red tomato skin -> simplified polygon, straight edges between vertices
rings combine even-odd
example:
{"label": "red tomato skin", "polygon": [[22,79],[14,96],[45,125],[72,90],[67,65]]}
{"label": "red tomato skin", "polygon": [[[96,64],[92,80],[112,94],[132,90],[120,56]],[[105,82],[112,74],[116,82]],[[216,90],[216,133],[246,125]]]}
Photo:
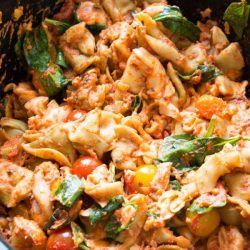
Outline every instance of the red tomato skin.
{"label": "red tomato skin", "polygon": [[102,162],[96,158],[95,158],[91,156],[81,156],[79,159],[74,162],[71,171],[71,173],[76,175],[82,178],[82,177],[87,178],[87,176],[93,172],[98,166],[102,165]]}
{"label": "red tomato skin", "polygon": [[78,250],[77,246],[76,248],[72,239],[72,236],[73,238],[72,232],[69,226],[68,226],[64,228],[56,231],[51,234],[48,239],[47,244],[46,250]]}
{"label": "red tomato skin", "polygon": [[69,114],[66,119],[66,122],[73,121],[75,121],[85,116],[87,112],[88,111],[82,110],[79,109],[75,110],[70,113]]}

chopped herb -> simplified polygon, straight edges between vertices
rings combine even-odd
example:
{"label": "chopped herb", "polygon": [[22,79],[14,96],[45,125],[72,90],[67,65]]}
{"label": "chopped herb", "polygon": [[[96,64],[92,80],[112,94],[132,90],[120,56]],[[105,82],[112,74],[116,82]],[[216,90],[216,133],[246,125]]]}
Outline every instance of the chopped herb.
{"label": "chopped herb", "polygon": [[66,69],[68,68],[68,66],[65,60],[64,55],[61,49],[59,49],[57,54],[56,63],[58,65]]}
{"label": "chopped herb", "polygon": [[210,121],[207,131],[206,135],[204,136],[207,137],[211,137],[213,133],[215,125],[215,121],[216,121],[213,117]]}
{"label": "chopped herb", "polygon": [[173,180],[169,182],[171,187],[172,187],[173,190],[177,190],[177,191],[181,190],[181,186],[179,182],[177,180]]}
{"label": "chopped herb", "polygon": [[208,212],[212,211],[213,208],[211,207],[203,207],[199,206],[200,205],[194,202],[192,204],[188,209],[190,212],[200,214],[208,213]]}
{"label": "chopped herb", "polygon": [[249,18],[250,6],[250,5],[247,5],[247,1],[245,0],[244,0],[240,2],[234,2],[229,5],[224,14],[224,15],[223,19],[229,23],[229,24],[232,28],[239,39],[242,38],[244,30],[247,27]]}
{"label": "chopped herb", "polygon": [[37,70],[41,72],[44,72],[47,68],[48,64],[50,61],[50,57],[48,39],[46,32],[43,27],[42,25],[41,25],[31,31],[26,33],[24,38],[23,45],[23,49],[25,58],[28,65],[30,67],[35,70]]}
{"label": "chopped herb", "polygon": [[199,65],[198,68],[198,70],[201,70],[202,74],[201,79],[201,83],[207,82],[211,81],[221,74],[217,68],[213,66],[205,65]]}
{"label": "chopped herb", "polygon": [[133,110],[134,110],[138,109],[141,105],[141,98],[139,96],[135,96],[134,100],[133,101],[131,106]]}
{"label": "chopped herb", "polygon": [[189,81],[194,77],[198,75],[198,72],[200,69],[201,73],[201,78],[200,82],[203,83],[211,81],[221,74],[217,68],[213,66],[209,65],[199,65],[195,71],[191,74],[187,75],[183,75],[183,74],[177,71],[177,73],[181,79],[183,79],[185,81]]}
{"label": "chopped herb", "polygon": [[108,221],[105,226],[105,230],[108,239],[116,240],[116,239],[119,234],[127,229],[128,229],[129,225],[122,225],[113,215]]}
{"label": "chopped herb", "polygon": [[124,202],[124,198],[122,195],[118,195],[118,196],[112,198],[104,208],[101,208],[99,207],[91,209],[89,219],[91,225],[93,225],[100,221],[104,215],[108,215],[115,211],[117,209],[121,207],[123,202]]}
{"label": "chopped herb", "polygon": [[190,40],[192,42],[199,40],[200,30],[197,26],[185,18],[182,14],[178,6],[165,6],[163,11],[152,18],[157,22],[162,22],[164,26],[170,30],[174,33],[178,35],[183,36]]}
{"label": "chopped herb", "polygon": [[158,216],[157,215],[152,213],[149,211],[147,211],[146,215],[148,216],[146,217],[151,217],[156,219]]}
{"label": "chopped herb", "polygon": [[58,29],[60,33],[61,34],[62,34],[68,29],[72,26],[70,23],[64,21],[64,22],[52,19],[46,18],[45,18],[44,22],[49,26],[53,26],[57,28],[58,28]]}
{"label": "chopped herb", "polygon": [[84,190],[84,185],[82,181],[75,175],[68,175],[61,184],[55,193],[55,199],[59,201],[61,204],[67,207],[72,207],[77,199],[78,199],[83,192]]}

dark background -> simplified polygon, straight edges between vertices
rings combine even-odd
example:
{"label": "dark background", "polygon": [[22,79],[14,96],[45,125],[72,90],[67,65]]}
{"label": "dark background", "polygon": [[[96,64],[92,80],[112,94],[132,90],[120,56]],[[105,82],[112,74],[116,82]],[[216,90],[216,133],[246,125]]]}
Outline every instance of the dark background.
{"label": "dark background", "polygon": [[[53,0],[0,0],[0,9],[3,13],[3,21],[0,25],[0,56],[6,54],[0,68],[0,93],[2,93],[1,88],[4,84],[14,81],[14,82],[19,80],[25,75],[25,71],[21,68],[20,63],[17,59],[14,50],[14,44],[16,43],[18,26],[22,22],[29,20],[30,16],[33,15],[34,25],[41,22],[44,17],[52,14],[58,7],[57,1]],[[223,24],[222,20],[223,14],[227,6],[234,1],[230,0],[169,0],[169,3],[177,5],[181,8],[184,15],[193,21],[196,21],[200,19],[199,11],[209,7],[213,10],[213,18],[219,21],[221,25]],[[243,39],[239,41],[242,46],[247,65],[245,69],[244,79],[250,80],[250,26],[246,30]],[[8,27],[7,24],[11,17],[14,9],[21,5],[24,6],[24,16],[22,16],[18,22],[12,22],[12,27]],[[15,31],[12,37],[11,28],[15,29]],[[235,41],[233,34],[230,38],[231,41]]]}

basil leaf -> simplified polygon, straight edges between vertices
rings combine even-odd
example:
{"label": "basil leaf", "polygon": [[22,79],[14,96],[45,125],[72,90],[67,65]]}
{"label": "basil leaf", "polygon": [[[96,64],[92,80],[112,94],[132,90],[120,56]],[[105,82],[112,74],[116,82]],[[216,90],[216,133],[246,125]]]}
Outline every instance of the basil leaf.
{"label": "basil leaf", "polygon": [[57,28],[59,29],[57,30],[61,33],[59,34],[62,34],[68,29],[72,26],[70,23],[64,21],[64,22],[52,19],[46,18],[45,18],[44,22],[49,26],[53,26]]}
{"label": "basil leaf", "polygon": [[229,24],[232,28],[239,39],[242,38],[244,30],[247,27],[249,18],[250,6],[249,4],[248,6],[246,1],[241,1],[243,2],[234,2],[229,5],[224,14],[224,15],[223,19],[229,23]]}
{"label": "basil leaf", "polygon": [[197,69],[201,70],[202,71],[201,82],[202,83],[211,81],[221,74],[216,67],[212,66],[204,65],[199,65]]}
{"label": "basil leaf", "polygon": [[99,33],[104,29],[106,29],[106,25],[101,23],[97,23],[97,24],[86,25],[86,26],[90,31],[91,33],[95,35]]}
{"label": "basil leaf", "polygon": [[178,6],[166,6],[162,12],[153,17],[153,19],[157,22],[162,22],[164,26],[170,30],[174,33],[178,35],[183,36],[190,40],[192,42],[199,40],[200,30],[196,25],[186,19],[182,14]]}
{"label": "basil leaf", "polygon": [[211,207],[204,207],[198,206],[200,205],[195,202],[192,203],[192,204],[188,209],[190,212],[200,214],[208,213],[208,212],[212,211],[213,208]]}
{"label": "basil leaf", "polygon": [[82,181],[75,175],[68,175],[61,184],[55,193],[55,199],[59,201],[61,204],[67,207],[72,207],[77,199],[78,199],[83,192],[84,190],[84,185]]}
{"label": "basil leaf", "polygon": [[57,55],[56,61],[55,63],[60,66],[66,69],[68,68],[68,66],[65,60],[64,55],[61,49],[59,49]]}
{"label": "basil leaf", "polygon": [[24,55],[27,63],[30,68],[31,66],[31,68],[42,72],[46,70],[47,66],[50,61],[50,57],[48,39],[46,32],[43,27],[42,25],[41,25],[31,31],[26,33],[24,38],[23,47]]}
{"label": "basil leaf", "polygon": [[173,180],[169,182],[169,183],[173,190],[177,190],[177,191],[181,190],[181,186],[179,182],[177,180]]}
{"label": "basil leaf", "polygon": [[53,96],[60,92],[70,81],[64,77],[63,73],[59,66],[55,65],[51,65],[45,72],[40,72],[39,75],[39,79],[41,83],[41,84],[48,95],[49,96]]}

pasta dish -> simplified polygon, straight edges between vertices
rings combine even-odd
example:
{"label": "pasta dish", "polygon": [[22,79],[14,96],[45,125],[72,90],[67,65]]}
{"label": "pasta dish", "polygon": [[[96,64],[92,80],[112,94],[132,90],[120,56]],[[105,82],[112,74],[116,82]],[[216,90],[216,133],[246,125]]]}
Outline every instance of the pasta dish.
{"label": "pasta dish", "polygon": [[10,83],[4,87],[5,95],[0,105],[0,232],[15,250],[179,250],[189,249],[226,250],[241,250],[250,248],[249,232],[250,226],[250,103],[246,96],[247,83],[242,76],[245,64],[240,45],[229,40],[228,33],[242,36],[248,20],[250,8],[245,1],[232,3],[224,14],[224,28],[211,18],[212,9],[202,10],[200,20],[196,24],[186,18],[179,7],[170,5],[165,0],[91,0],[67,0],[59,11],[52,18],[46,18],[40,25],[32,27],[31,23],[23,24],[19,31],[19,39],[15,47],[17,56],[27,69],[27,78],[18,83]]}

